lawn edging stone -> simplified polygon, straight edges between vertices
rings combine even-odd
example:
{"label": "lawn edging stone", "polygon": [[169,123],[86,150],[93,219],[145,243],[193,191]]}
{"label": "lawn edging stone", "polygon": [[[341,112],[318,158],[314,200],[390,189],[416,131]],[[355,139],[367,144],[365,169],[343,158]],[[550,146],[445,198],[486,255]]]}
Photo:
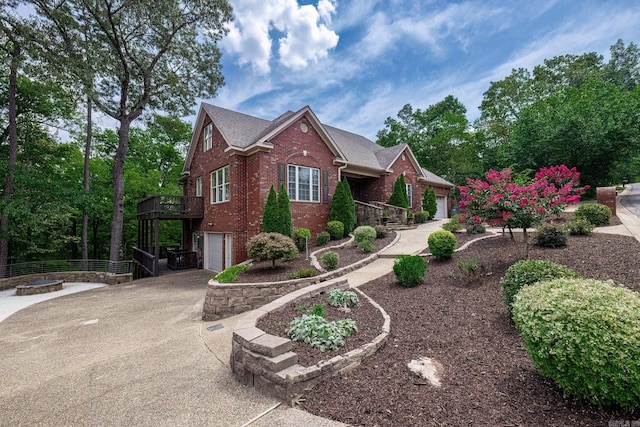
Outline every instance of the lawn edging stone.
{"label": "lawn edging stone", "polygon": [[327,292],[333,289],[350,289],[347,279],[336,279],[297,290],[245,315],[239,319],[233,333],[230,363],[232,371],[237,380],[246,386],[252,386],[262,393],[279,399],[292,406],[299,402],[314,385],[338,373],[353,369],[360,365],[363,359],[372,355],[386,343],[390,330],[390,317],[383,308],[360,290],[354,289],[382,313],[384,321],[381,333],[376,336],[373,341],[358,348],[308,367],[299,365],[297,356],[292,350],[292,340],[268,334],[255,326],[258,320],[272,311],[292,302]]}

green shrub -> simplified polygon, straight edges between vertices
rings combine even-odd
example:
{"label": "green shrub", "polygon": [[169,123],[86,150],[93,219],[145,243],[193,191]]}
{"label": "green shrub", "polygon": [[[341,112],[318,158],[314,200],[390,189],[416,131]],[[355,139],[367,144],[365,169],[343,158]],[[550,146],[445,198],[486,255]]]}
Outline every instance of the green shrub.
{"label": "green shrub", "polygon": [[401,207],[407,209],[409,208],[409,202],[405,180],[403,174],[400,174],[394,182],[393,189],[392,193],[387,203],[390,205]]}
{"label": "green shrub", "polygon": [[575,218],[583,218],[587,219],[590,223],[596,226],[609,224],[609,221],[612,213],[610,208],[604,205],[595,203],[591,203],[585,204],[579,206],[574,213]]}
{"label": "green shrub", "polygon": [[339,255],[338,253],[329,251],[322,255],[321,259],[321,263],[323,267],[327,270],[333,270],[338,267],[339,261]]}
{"label": "green shrub", "polygon": [[238,275],[243,272],[250,268],[253,265],[250,263],[242,263],[227,268],[215,276],[214,275],[214,280],[216,280],[220,283],[228,283],[236,281],[238,279]]}
{"label": "green shrub", "polygon": [[426,188],[423,193],[422,202],[422,209],[429,213],[429,219],[433,219],[436,213],[437,209],[437,199],[434,189]]}
{"label": "green shrub", "polygon": [[376,238],[386,238],[388,234],[388,230],[384,226],[380,225],[376,225],[374,228],[374,229],[376,232]]}
{"label": "green shrub", "polygon": [[286,257],[290,257],[298,253],[297,249],[292,239],[279,233],[261,233],[251,238],[247,245],[247,250],[250,257],[257,258],[264,260],[272,260],[272,265],[275,266],[275,260]]}
{"label": "green shrub", "polygon": [[523,338],[525,346],[534,363],[542,375],[551,379],[568,395],[583,399],[598,407],[617,405],[631,411],[640,408],[640,294],[612,283],[586,279],[573,279],[563,278],[524,288],[515,299],[513,306],[514,320]]}
{"label": "green shrub", "polygon": [[454,253],[457,241],[453,233],[445,230],[439,230],[430,234],[428,238],[428,246],[431,254],[439,260],[443,260],[450,259]]}
{"label": "green shrub", "polygon": [[552,225],[541,225],[537,230],[536,245],[542,247],[551,248],[555,248],[562,247],[566,246],[567,240],[567,235],[563,229],[559,227]]}
{"label": "green shrub", "polygon": [[446,223],[442,225],[442,229],[453,233],[460,231],[463,229],[463,225],[459,222],[460,214],[456,214],[458,215],[455,215],[451,218]]}
{"label": "green shrub", "polygon": [[375,250],[375,246],[372,241],[368,240],[363,240],[357,244],[358,249],[362,250],[361,251],[369,253],[374,251]]}
{"label": "green shrub", "polygon": [[358,296],[355,292],[346,290],[335,289],[330,292],[328,297],[328,301],[331,306],[338,307],[351,307],[355,306],[359,304],[359,300]]}
{"label": "green shrub", "polygon": [[310,314],[297,317],[291,322],[287,332],[291,339],[295,341],[301,341],[318,348],[323,352],[327,350],[336,350],[344,344],[346,338],[358,330],[355,321],[348,319],[337,321],[329,322],[322,317]]}
{"label": "green shrub", "polygon": [[280,210],[277,198],[277,194],[272,184],[270,188],[263,212],[261,230],[264,233],[282,232],[282,222],[280,216]]}
{"label": "green shrub", "polygon": [[309,229],[305,228],[297,228],[294,232],[293,239],[299,251],[302,251],[306,249],[306,242],[311,239],[311,233]]}
{"label": "green shrub", "polygon": [[312,268],[303,268],[293,273],[288,277],[291,279],[295,279],[313,277],[318,273],[316,269]]}
{"label": "green shrub", "polygon": [[429,212],[425,211],[419,211],[415,213],[415,215],[414,220],[416,224],[419,224],[426,223],[429,218]]}
{"label": "green shrub", "polygon": [[277,231],[286,236],[291,237],[293,233],[293,222],[291,209],[290,202],[285,184],[281,183],[278,194],[277,199],[280,221],[280,225],[281,229]]}
{"label": "green shrub", "polygon": [[393,271],[399,284],[405,287],[412,287],[417,285],[422,282],[427,270],[427,263],[424,258],[418,255],[400,255],[395,261],[393,267]]}
{"label": "green shrub", "polygon": [[356,221],[355,208],[355,202],[352,196],[351,190],[346,178],[343,178],[337,185],[332,197],[329,218],[330,221],[336,220],[343,223],[343,235],[338,238],[346,237],[353,229]]}
{"label": "green shrub", "polygon": [[364,241],[373,241],[376,237],[376,231],[373,227],[366,225],[362,226],[358,226],[353,232],[356,243],[360,243]]}
{"label": "green shrub", "polygon": [[523,287],[542,281],[546,281],[558,278],[578,278],[579,276],[570,269],[564,266],[548,261],[528,259],[519,261],[509,267],[500,282],[503,289],[503,300],[511,312],[513,302],[516,295]]}
{"label": "green shrub", "polygon": [[321,231],[323,232],[318,233],[316,243],[321,246],[321,245],[325,245],[330,239],[331,237],[329,233],[325,231]]}
{"label": "green shrub", "polygon": [[565,228],[567,232],[571,235],[589,235],[593,230],[596,227],[585,218],[575,217],[573,219],[567,222]]}
{"label": "green shrub", "polygon": [[327,223],[327,232],[329,233],[331,240],[338,240],[343,238],[344,236],[344,225],[341,221],[332,220]]}
{"label": "green shrub", "polygon": [[321,317],[326,319],[326,313],[324,304],[316,304],[312,307],[310,315],[313,315]]}
{"label": "green shrub", "polygon": [[486,232],[486,227],[482,224],[478,224],[472,223],[466,225],[466,232],[471,235],[482,234]]}

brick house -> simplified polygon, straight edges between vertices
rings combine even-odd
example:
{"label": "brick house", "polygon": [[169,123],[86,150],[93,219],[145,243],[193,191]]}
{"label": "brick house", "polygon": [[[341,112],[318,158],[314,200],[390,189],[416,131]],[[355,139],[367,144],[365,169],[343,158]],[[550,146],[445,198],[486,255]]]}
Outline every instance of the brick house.
{"label": "brick house", "polygon": [[183,246],[191,250],[197,250],[202,257],[202,267],[218,271],[247,259],[246,242],[260,232],[262,211],[271,185],[277,190],[283,182],[290,198],[294,227],[310,228],[313,237],[326,228],[332,194],[339,180],[346,176],[351,187],[354,199],[358,202],[386,202],[391,194],[394,181],[400,174],[404,173],[412,211],[421,210],[421,196],[426,187],[432,187],[437,194],[438,208],[437,217],[447,217],[449,191],[452,184],[420,167],[409,147],[403,144],[388,148],[382,147],[362,136],[322,124],[308,105],[296,112],[289,111],[273,120],[265,120],[204,103],[200,107],[182,173],[183,197],[204,198],[202,218],[191,218],[183,220]]}

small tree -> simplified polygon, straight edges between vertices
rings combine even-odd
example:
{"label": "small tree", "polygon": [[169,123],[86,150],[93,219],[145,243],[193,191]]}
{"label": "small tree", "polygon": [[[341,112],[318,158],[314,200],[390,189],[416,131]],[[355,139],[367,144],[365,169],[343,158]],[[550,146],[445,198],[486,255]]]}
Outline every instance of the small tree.
{"label": "small tree", "polygon": [[490,169],[486,174],[487,181],[475,179],[467,179],[467,186],[460,186],[461,197],[460,206],[463,211],[462,222],[478,224],[484,222],[509,229],[511,239],[515,242],[511,228],[523,228],[524,246],[523,257],[527,260],[529,246],[527,229],[550,215],[561,213],[568,204],[577,202],[588,187],[578,187],[580,175],[575,168],[570,169],[563,165],[540,169],[532,182],[521,185],[513,182],[512,172],[509,168],[499,172]]}
{"label": "small tree", "polygon": [[404,175],[401,173],[394,183],[393,191],[388,201],[388,204],[400,207],[407,209],[409,208],[409,203]]}
{"label": "small tree", "polygon": [[263,213],[262,222],[262,232],[267,233],[276,232],[280,233],[282,229],[281,219],[279,209],[280,211],[277,195],[272,184],[269,192]]}
{"label": "small tree", "polygon": [[331,207],[329,217],[329,221],[339,221],[343,223],[344,227],[344,234],[345,238],[353,229],[355,224],[355,203],[352,197],[350,187],[345,177],[336,187],[331,203]]}
{"label": "small tree", "polygon": [[280,187],[279,192],[277,198],[279,214],[280,228],[279,232],[284,235],[290,237],[293,235],[293,225],[292,214],[290,205],[290,201],[284,183],[282,183]]}
{"label": "small tree", "polygon": [[426,188],[423,193],[422,202],[422,209],[429,213],[429,219],[434,219],[437,209],[437,202],[436,195],[434,190],[430,188]]}
{"label": "small tree", "polygon": [[272,267],[275,267],[275,261],[286,256],[294,255],[298,253],[296,246],[292,239],[277,232],[271,233],[261,233],[253,237],[247,244],[247,250],[250,257],[255,257],[264,260],[272,260]]}

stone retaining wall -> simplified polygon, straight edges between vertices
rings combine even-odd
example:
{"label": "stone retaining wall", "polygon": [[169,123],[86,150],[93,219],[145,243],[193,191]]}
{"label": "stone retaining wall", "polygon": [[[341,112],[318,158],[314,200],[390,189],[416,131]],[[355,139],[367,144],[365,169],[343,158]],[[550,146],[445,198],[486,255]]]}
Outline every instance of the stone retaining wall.
{"label": "stone retaining wall", "polygon": [[117,274],[102,272],[93,272],[79,271],[77,272],[62,272],[40,273],[13,277],[4,279],[0,279],[0,290],[10,289],[23,284],[39,280],[62,280],[66,282],[79,282],[102,283],[109,285],[113,285],[132,281],[132,273]]}
{"label": "stone retaining wall", "polygon": [[243,384],[252,386],[264,394],[278,398],[292,405],[304,398],[306,392],[319,382],[340,372],[352,369],[360,365],[363,359],[372,355],[386,343],[390,329],[390,318],[380,306],[363,293],[356,289],[362,296],[379,309],[384,319],[384,323],[380,334],[371,342],[359,348],[309,367],[298,365],[298,357],[292,350],[292,340],[271,335],[256,327],[257,321],[271,311],[279,308],[291,302],[296,301],[337,288],[342,290],[350,288],[346,279],[336,279],[327,282],[310,286],[291,293],[247,314],[238,320],[233,335],[230,363],[235,377]]}

